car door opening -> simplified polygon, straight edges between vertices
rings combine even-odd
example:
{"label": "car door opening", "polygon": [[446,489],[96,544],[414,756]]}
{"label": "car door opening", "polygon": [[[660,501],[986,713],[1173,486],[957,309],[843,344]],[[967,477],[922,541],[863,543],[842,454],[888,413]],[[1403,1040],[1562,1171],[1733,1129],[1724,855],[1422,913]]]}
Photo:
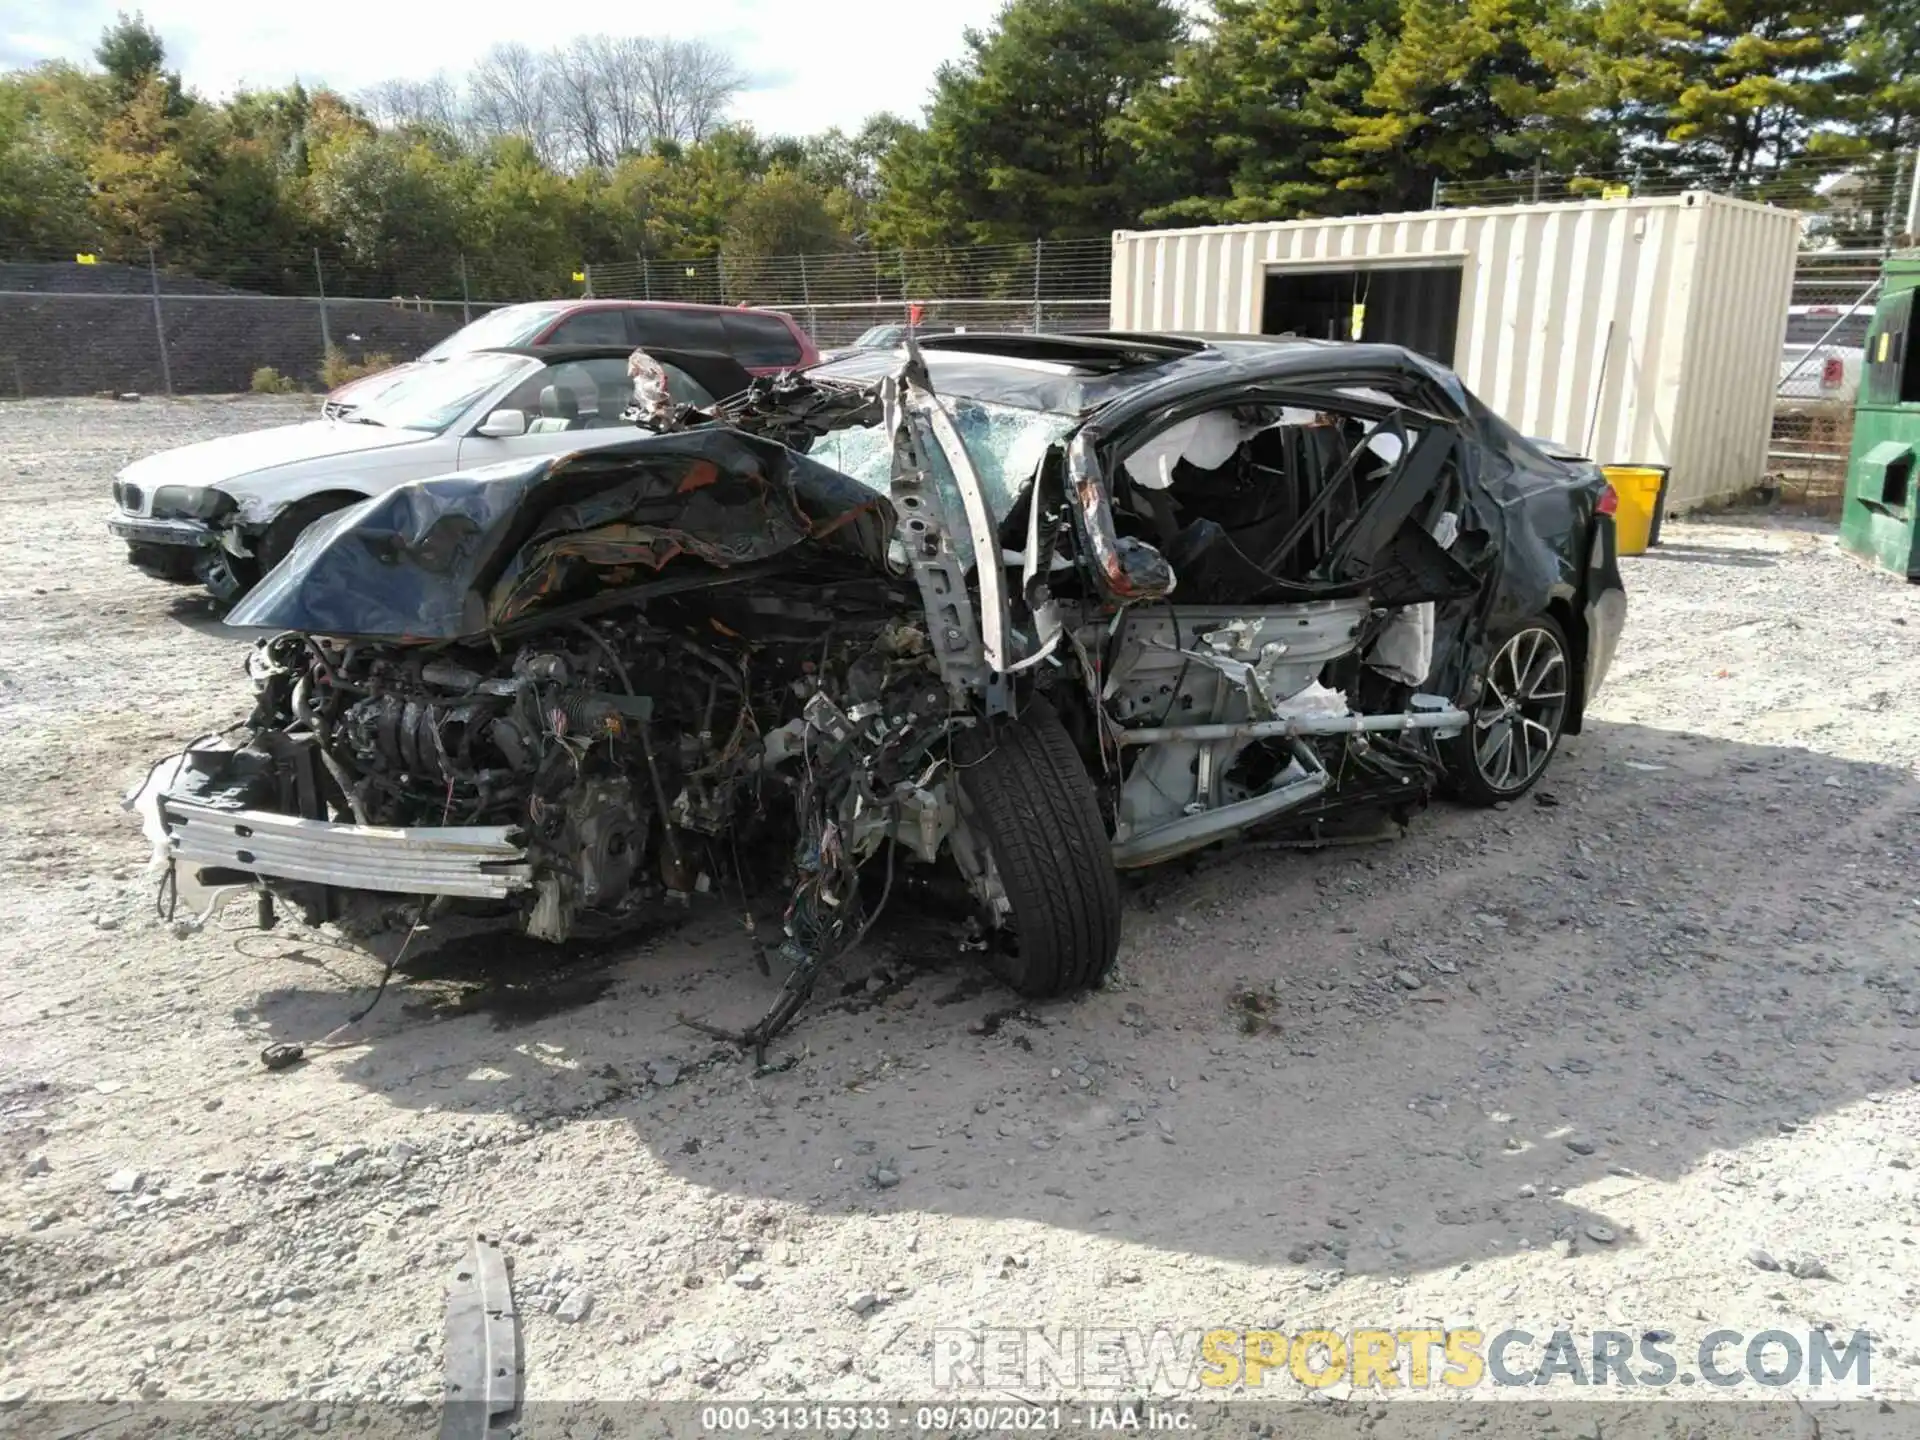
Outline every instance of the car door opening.
{"label": "car door opening", "polygon": [[1339,269],[1284,266],[1270,268],[1265,278],[1261,329],[1266,334],[1292,334],[1321,340],[1361,340],[1401,345],[1449,366],[1453,365],[1462,293],[1463,269],[1460,260],[1450,259],[1439,263],[1372,265]]}

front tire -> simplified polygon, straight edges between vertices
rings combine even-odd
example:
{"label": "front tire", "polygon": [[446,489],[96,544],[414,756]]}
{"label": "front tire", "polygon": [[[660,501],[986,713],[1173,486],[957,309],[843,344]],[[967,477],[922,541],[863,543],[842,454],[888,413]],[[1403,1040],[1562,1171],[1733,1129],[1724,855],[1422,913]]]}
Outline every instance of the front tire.
{"label": "front tire", "polygon": [[1439,750],[1454,794],[1467,803],[1486,807],[1521,797],[1539,781],[1556,751],[1569,710],[1573,676],[1571,650],[1561,625],[1550,615],[1541,613],[1501,638],[1485,671],[1469,725],[1461,734],[1439,741]]}
{"label": "front tire", "polygon": [[962,869],[1006,940],[990,962],[1001,979],[1022,995],[1041,999],[1064,995],[1092,985],[1110,969],[1117,954],[1120,929],[1119,885],[1094,787],[1057,713],[1045,700],[1032,699],[1018,719],[970,734],[958,749],[957,794],[963,833],[954,841]]}
{"label": "front tire", "polygon": [[271,571],[292,549],[304,532],[319,520],[363,498],[356,495],[322,495],[288,505],[272,523],[255,549],[256,580]]}

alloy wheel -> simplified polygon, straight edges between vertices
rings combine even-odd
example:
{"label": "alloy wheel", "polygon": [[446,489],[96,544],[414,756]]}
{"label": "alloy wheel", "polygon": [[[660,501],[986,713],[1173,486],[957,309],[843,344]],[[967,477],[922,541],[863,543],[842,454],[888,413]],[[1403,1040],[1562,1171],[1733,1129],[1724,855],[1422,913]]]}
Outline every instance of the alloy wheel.
{"label": "alloy wheel", "polygon": [[1501,792],[1520,792],[1535,780],[1552,756],[1565,717],[1568,691],[1568,662],[1559,636],[1543,627],[1527,627],[1508,639],[1495,656],[1487,672],[1481,699],[1474,713],[1474,760],[1485,784]]}

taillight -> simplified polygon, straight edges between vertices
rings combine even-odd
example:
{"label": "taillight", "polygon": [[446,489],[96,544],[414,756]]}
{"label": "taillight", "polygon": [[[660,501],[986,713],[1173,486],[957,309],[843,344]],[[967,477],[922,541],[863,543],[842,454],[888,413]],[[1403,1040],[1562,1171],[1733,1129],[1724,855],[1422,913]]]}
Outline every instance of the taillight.
{"label": "taillight", "polygon": [[1597,501],[1595,508],[1597,514],[1612,516],[1617,512],[1618,504],[1618,496],[1613,486],[1609,483],[1604,483]]}
{"label": "taillight", "polygon": [[1822,369],[1821,382],[1823,389],[1831,390],[1840,388],[1844,381],[1844,364],[1839,356],[1830,356],[1825,359]]}

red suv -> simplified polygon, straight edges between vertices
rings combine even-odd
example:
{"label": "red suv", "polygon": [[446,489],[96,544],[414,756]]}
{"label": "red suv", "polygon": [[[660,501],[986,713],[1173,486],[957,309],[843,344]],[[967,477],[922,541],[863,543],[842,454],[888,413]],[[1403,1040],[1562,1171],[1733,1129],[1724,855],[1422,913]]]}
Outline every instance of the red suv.
{"label": "red suv", "polygon": [[[436,361],[475,350],[536,345],[629,345],[727,354],[754,374],[772,374],[817,363],[821,357],[812,339],[785,313],[772,310],[674,302],[585,298],[509,305],[480,316],[422,354],[414,364]],[[328,395],[323,410],[335,416],[368,399],[410,367],[401,366],[343,385]]]}

